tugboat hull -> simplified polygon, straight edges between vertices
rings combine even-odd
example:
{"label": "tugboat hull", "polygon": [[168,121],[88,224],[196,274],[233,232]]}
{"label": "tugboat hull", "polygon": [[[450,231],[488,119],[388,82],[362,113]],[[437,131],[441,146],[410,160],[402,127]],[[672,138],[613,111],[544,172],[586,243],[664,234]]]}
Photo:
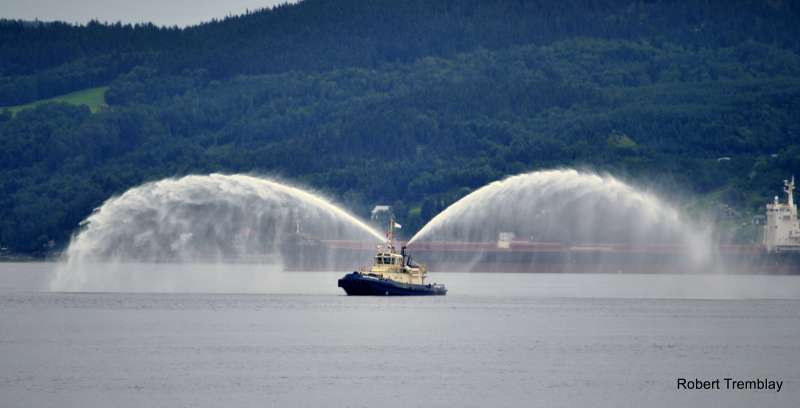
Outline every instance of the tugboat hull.
{"label": "tugboat hull", "polygon": [[427,284],[423,285],[402,283],[374,276],[367,275],[357,272],[352,272],[338,280],[338,286],[342,288],[348,295],[355,296],[421,296],[444,295],[448,292],[445,287],[441,285]]}

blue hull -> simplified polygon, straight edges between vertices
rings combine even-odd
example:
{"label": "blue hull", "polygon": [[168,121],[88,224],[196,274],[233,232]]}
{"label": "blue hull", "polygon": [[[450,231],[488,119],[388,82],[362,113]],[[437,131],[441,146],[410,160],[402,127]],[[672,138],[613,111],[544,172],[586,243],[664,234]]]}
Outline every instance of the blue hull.
{"label": "blue hull", "polygon": [[424,285],[399,283],[395,281],[368,275],[362,274],[358,272],[352,272],[338,280],[338,286],[342,288],[348,295],[357,296],[421,296],[444,295],[448,292],[443,285],[428,284]]}

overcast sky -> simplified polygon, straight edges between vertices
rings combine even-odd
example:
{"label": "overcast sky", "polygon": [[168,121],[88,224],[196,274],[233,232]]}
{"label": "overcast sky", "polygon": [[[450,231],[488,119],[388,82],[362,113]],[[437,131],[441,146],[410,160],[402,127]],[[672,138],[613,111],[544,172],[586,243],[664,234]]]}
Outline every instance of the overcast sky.
{"label": "overcast sky", "polygon": [[94,19],[104,22],[112,22],[121,21],[125,23],[150,22],[159,25],[176,25],[183,26],[196,24],[231,14],[240,14],[248,9],[252,10],[284,3],[287,0],[0,0],[0,18],[49,21],[57,20],[70,22],[84,23]]}

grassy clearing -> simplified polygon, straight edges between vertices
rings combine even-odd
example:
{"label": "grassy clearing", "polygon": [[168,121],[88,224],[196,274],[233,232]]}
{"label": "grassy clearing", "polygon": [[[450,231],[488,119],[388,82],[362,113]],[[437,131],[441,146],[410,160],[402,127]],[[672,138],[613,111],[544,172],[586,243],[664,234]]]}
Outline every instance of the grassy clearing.
{"label": "grassy clearing", "polygon": [[44,99],[21,105],[2,107],[0,110],[7,109],[14,115],[22,110],[32,108],[41,104],[49,102],[60,102],[77,105],[87,105],[92,112],[97,112],[105,102],[105,94],[108,88],[106,85],[101,87],[90,88],[58,96],[52,98]]}

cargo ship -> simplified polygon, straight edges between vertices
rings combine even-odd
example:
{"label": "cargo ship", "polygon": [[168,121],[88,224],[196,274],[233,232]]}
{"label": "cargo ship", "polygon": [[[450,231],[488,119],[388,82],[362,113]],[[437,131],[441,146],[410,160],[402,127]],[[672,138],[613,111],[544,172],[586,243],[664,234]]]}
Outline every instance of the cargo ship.
{"label": "cargo ship", "polygon": [[386,242],[378,246],[378,250],[373,258],[371,266],[364,267],[359,270],[347,274],[338,281],[338,286],[344,290],[347,295],[398,296],[419,296],[444,295],[448,292],[444,285],[429,283],[425,283],[427,268],[423,265],[414,264],[410,256],[406,252],[406,248],[402,247],[400,254],[396,251],[393,241],[393,228],[398,225],[391,218]]}
{"label": "cargo ship", "polygon": [[[442,272],[512,272],[555,273],[678,273],[688,272],[701,273],[715,272],[740,273],[800,274],[800,225],[793,195],[796,185],[793,177],[783,182],[784,201],[776,197],[765,206],[766,214],[761,242],[752,244],[737,244],[721,243],[710,245],[711,253],[702,263],[692,259],[685,245],[664,243],[652,244],[642,242],[594,243],[539,242],[515,239],[514,233],[500,233],[495,241],[481,242],[430,241],[413,243],[410,248],[420,260],[430,268]],[[288,270],[337,270],[370,258],[377,259],[373,243],[342,240],[322,240],[309,237],[299,237],[283,255]],[[403,259],[406,250],[396,253],[393,248],[387,251]],[[405,245],[399,242],[401,248]]]}

